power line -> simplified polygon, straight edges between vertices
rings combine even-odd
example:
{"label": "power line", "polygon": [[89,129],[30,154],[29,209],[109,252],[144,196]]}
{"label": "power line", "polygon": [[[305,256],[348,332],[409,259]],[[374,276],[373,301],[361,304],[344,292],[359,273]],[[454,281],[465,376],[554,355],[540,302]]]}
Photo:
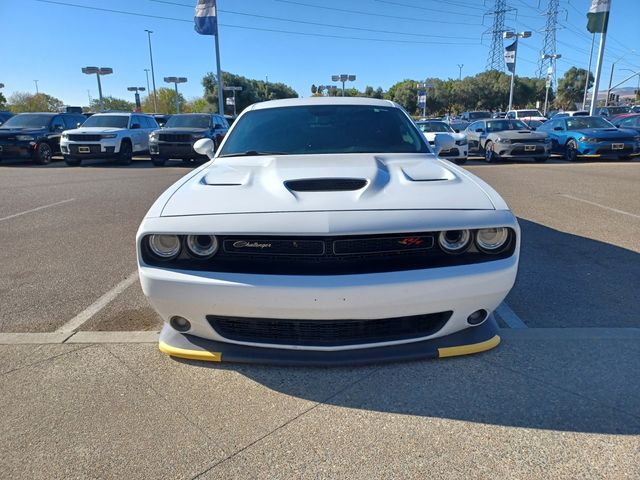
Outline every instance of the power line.
{"label": "power line", "polygon": [[396,6],[401,6],[425,11],[441,13],[445,13],[451,15],[465,16],[475,18],[477,18],[477,14],[471,14],[454,12],[446,10],[439,10],[427,7],[418,6],[397,2],[386,0],[375,0],[376,2],[381,3],[388,4]]}
{"label": "power line", "polygon": [[503,48],[503,34],[505,30],[505,13],[516,10],[511,7],[507,7],[506,0],[495,0],[495,5],[493,11],[486,12],[485,16],[494,16],[492,28],[482,34],[491,34],[491,44],[485,70],[494,70],[503,71],[505,67]]}

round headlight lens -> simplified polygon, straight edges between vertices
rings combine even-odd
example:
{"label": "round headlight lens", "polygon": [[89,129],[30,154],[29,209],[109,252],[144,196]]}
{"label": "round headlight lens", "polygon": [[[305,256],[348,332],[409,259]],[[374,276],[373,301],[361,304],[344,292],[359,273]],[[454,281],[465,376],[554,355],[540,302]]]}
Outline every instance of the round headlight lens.
{"label": "round headlight lens", "polygon": [[149,237],[149,247],[154,254],[160,258],[165,259],[171,259],[178,255],[181,245],[178,236],[174,235],[154,234]]}
{"label": "round headlight lens", "polygon": [[501,249],[507,242],[509,238],[509,233],[507,229],[503,227],[496,228],[479,229],[476,235],[476,241],[479,248],[484,251],[490,253],[495,253]]}
{"label": "round headlight lens", "polygon": [[209,257],[215,254],[218,248],[218,242],[216,237],[212,235],[189,235],[187,238],[187,247],[190,253],[201,258]]}
{"label": "round headlight lens", "polygon": [[466,249],[470,242],[471,236],[469,230],[452,230],[450,231],[441,231],[438,237],[438,242],[441,248],[448,253],[458,253]]}

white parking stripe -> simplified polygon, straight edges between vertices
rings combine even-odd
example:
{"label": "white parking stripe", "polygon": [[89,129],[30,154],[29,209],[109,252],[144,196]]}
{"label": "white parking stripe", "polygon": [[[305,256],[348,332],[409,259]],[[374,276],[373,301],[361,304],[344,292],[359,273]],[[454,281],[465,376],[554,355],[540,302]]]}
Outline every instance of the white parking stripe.
{"label": "white parking stripe", "polygon": [[527,326],[509,306],[504,302],[498,306],[495,311],[506,324],[509,328],[516,329],[524,329],[528,328]]}
{"label": "white parking stripe", "polygon": [[50,204],[38,207],[28,210],[11,215],[1,218],[0,217],[0,221],[8,220],[17,217],[30,213],[38,211],[55,206],[70,202],[76,199],[72,198]]}
{"label": "white parking stripe", "polygon": [[629,216],[640,219],[640,215],[628,212],[614,208],[610,207],[594,202],[576,197],[571,195],[565,194],[560,194],[560,196],[578,201],[585,203],[605,209],[611,211]]}
{"label": "white parking stripe", "polygon": [[103,295],[92,304],[65,324],[56,330],[56,333],[71,333],[75,331],[87,321],[117,297],[121,293],[138,279],[138,272],[134,270],[129,276]]}

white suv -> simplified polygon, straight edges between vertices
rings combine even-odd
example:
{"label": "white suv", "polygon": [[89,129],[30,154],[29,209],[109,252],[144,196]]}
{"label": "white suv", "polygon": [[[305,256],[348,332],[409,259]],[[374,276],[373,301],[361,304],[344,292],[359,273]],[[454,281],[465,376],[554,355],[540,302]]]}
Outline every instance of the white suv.
{"label": "white suv", "polygon": [[510,119],[515,119],[520,120],[528,124],[533,121],[545,122],[548,119],[537,110],[533,110],[529,109],[527,110],[511,110],[507,112],[505,118]]}
{"label": "white suv", "polygon": [[68,166],[78,166],[84,158],[117,158],[120,163],[126,165],[130,163],[134,154],[148,152],[149,146],[148,137],[151,132],[159,128],[155,119],[149,115],[133,113],[103,113],[93,115],[86,120],[79,129],[63,131],[60,142],[60,149]]}

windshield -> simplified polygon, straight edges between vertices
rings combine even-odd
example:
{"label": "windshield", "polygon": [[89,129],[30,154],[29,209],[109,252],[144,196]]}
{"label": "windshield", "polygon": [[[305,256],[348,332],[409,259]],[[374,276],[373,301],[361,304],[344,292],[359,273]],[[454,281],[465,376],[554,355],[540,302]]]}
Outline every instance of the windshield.
{"label": "windshield", "polygon": [[487,132],[495,132],[509,130],[529,130],[529,128],[526,124],[521,121],[517,120],[494,120],[486,122],[486,128]]}
{"label": "windshield", "polygon": [[237,120],[221,151],[220,156],[242,155],[247,153],[310,154],[354,153],[374,152],[378,153],[429,152],[426,141],[402,110],[394,107],[347,105],[307,105],[299,106],[252,110],[246,113]]}
{"label": "windshield", "polygon": [[209,128],[210,124],[210,115],[172,115],[165,124],[165,128]]}
{"label": "windshield", "polygon": [[417,124],[421,131],[429,133],[448,132],[454,133],[454,130],[447,124],[443,122],[419,122]]}
{"label": "windshield", "polygon": [[539,111],[535,110],[523,110],[517,114],[521,117],[543,117],[543,116]]}
{"label": "windshield", "polygon": [[8,119],[2,126],[2,128],[44,128],[48,127],[53,115],[37,114],[19,114]]}
{"label": "windshield", "polygon": [[480,111],[476,112],[469,112],[469,119],[474,120],[487,118],[491,118],[491,112],[485,111]]}
{"label": "windshield", "polygon": [[103,127],[118,128],[122,128],[127,129],[129,117],[124,115],[93,115],[86,120],[81,127]]}
{"label": "windshield", "polygon": [[566,122],[568,130],[578,130],[592,128],[616,128],[609,122],[601,117],[569,117]]}

